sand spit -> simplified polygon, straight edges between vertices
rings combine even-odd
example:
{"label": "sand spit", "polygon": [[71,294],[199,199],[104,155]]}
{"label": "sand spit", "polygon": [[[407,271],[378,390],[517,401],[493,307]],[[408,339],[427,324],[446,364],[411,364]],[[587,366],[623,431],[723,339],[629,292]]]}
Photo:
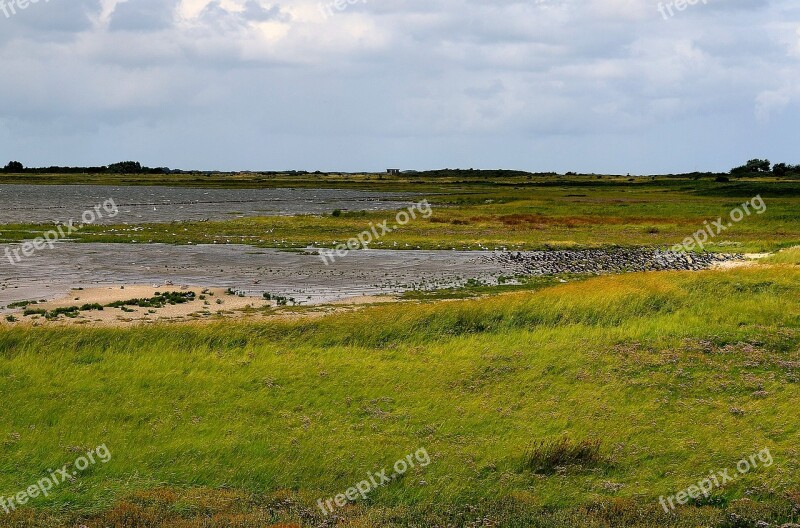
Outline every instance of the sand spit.
{"label": "sand spit", "polygon": [[[287,320],[301,318],[317,317],[331,313],[354,310],[367,305],[398,301],[395,296],[375,296],[355,297],[335,302],[330,305],[311,307],[281,307],[279,301],[253,297],[244,297],[223,288],[208,288],[196,286],[166,286],[128,285],[82,289],[72,289],[68,295],[49,301],[32,304],[9,311],[0,325],[51,326],[125,327],[160,323],[182,323],[219,320],[227,318],[259,320]],[[142,307],[131,304],[123,306],[108,306],[118,302],[123,303],[139,299],[146,300],[157,298],[166,293],[176,293],[187,297],[187,302]],[[43,311],[51,313],[56,309],[89,307],[70,314],[51,318],[39,313],[24,315],[26,310],[37,312]]]}

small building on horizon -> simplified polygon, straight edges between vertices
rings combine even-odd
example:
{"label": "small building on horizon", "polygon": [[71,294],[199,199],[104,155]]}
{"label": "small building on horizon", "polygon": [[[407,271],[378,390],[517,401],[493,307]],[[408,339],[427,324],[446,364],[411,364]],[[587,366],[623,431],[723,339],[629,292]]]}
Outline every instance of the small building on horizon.
{"label": "small building on horizon", "polygon": [[387,174],[393,175],[397,175],[401,174],[401,169],[387,169]]}

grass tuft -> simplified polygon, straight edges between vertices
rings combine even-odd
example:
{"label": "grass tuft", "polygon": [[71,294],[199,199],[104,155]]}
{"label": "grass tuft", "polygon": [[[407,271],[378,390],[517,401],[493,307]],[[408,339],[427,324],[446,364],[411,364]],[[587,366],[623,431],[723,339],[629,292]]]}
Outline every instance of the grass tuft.
{"label": "grass tuft", "polygon": [[524,468],[538,474],[553,474],[563,468],[576,467],[586,469],[602,465],[607,462],[601,454],[601,439],[588,439],[575,441],[565,435],[556,439],[542,440],[535,443],[525,455]]}

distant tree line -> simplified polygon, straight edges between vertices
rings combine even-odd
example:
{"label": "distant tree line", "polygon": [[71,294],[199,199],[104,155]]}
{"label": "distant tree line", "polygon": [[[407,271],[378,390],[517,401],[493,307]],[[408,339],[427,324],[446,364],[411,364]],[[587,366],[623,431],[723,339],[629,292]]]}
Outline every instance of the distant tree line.
{"label": "distant tree line", "polygon": [[781,177],[789,175],[796,175],[800,176],[800,165],[792,165],[784,163],[777,163],[773,165],[768,159],[753,159],[748,161],[745,165],[733,168],[729,173],[734,176],[751,175],[765,175],[770,174]]}
{"label": "distant tree line", "polygon": [[5,173],[62,174],[169,174],[175,172],[167,168],[153,168],[142,166],[139,162],[133,161],[125,161],[104,166],[88,167],[68,167],[56,166],[32,168],[26,168],[20,161],[10,161],[1,171]]}
{"label": "distant tree line", "polygon": [[[27,168],[19,161],[10,161],[0,172],[10,174],[28,173],[35,174],[195,174],[202,175],[225,174],[219,171],[178,170],[165,167],[153,168],[142,166],[138,161],[124,161],[103,166],[85,167],[65,167],[59,166]],[[752,159],[743,165],[732,169],[727,173],[699,172],[679,174],[660,174],[666,177],[691,177],[695,179],[708,177],[715,178],[719,181],[731,181],[728,177],[770,175],[781,177],[800,177],[800,165],[781,163],[772,164],[768,159]],[[535,173],[511,170],[446,169],[422,171],[403,171],[408,176],[430,177],[495,178],[524,177],[530,178],[537,176],[557,177],[561,175],[555,172],[545,172]],[[267,176],[280,175],[331,174],[319,171],[291,170],[289,171],[259,171],[251,173]],[[565,176],[578,176],[576,172],[567,172]],[[602,179],[600,174],[584,174]]]}

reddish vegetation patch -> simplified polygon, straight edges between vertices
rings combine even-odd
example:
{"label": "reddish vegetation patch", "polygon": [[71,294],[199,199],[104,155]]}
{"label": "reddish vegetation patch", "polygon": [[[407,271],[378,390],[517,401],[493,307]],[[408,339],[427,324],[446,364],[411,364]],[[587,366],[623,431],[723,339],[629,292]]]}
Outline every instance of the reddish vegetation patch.
{"label": "reddish vegetation patch", "polygon": [[571,216],[567,217],[551,217],[536,213],[538,214],[519,214],[507,215],[499,217],[501,222],[506,225],[515,225],[531,224],[542,227],[553,226],[560,226],[573,227],[598,224],[612,224],[617,225],[630,222],[618,217]]}
{"label": "reddish vegetation patch", "polygon": [[198,489],[186,490],[156,489],[137,493],[129,498],[116,503],[108,510],[95,516],[80,516],[71,518],[67,515],[56,516],[43,512],[36,512],[30,509],[15,512],[7,519],[12,524],[1,526],[13,526],[20,528],[221,528],[303,528],[301,522],[314,526],[320,524],[316,512],[303,507],[290,498],[278,494],[270,497],[255,497],[244,493],[227,490]]}
{"label": "reddish vegetation patch", "polygon": [[446,224],[448,223],[452,225],[468,225],[471,223],[470,220],[456,219],[448,219],[433,217],[428,220],[432,223]]}
{"label": "reddish vegetation patch", "polygon": [[451,506],[422,510],[351,506],[338,512],[338,518],[323,517],[310,500],[304,507],[287,493],[264,496],[255,496],[234,491],[205,489],[175,490],[161,489],[137,494],[114,505],[110,510],[89,517],[58,513],[39,512],[29,509],[16,511],[0,519],[0,526],[19,528],[289,528],[345,526],[367,528],[411,526],[449,527],[454,526],[496,527],[501,526],[532,526],[532,518],[540,520],[536,525],[551,528],[571,526],[650,528],[656,526],[687,528],[691,526],[730,526],[723,521],[735,517],[742,521],[735,526],[756,526],[759,519],[791,519],[796,511],[797,497],[796,491],[774,503],[762,504],[746,499],[732,502],[727,509],[712,507],[688,507],[680,509],[677,515],[665,517],[662,508],[653,501],[638,501],[632,498],[614,498],[591,505],[560,511],[540,510],[530,496],[517,496],[516,500]]}
{"label": "reddish vegetation patch", "polygon": [[[590,225],[614,225],[661,224],[665,222],[665,218],[651,217],[624,217],[602,216],[547,216],[540,213],[532,214],[515,214],[492,217],[484,216],[474,217],[470,220],[477,222],[499,222],[508,226],[524,226],[536,229],[543,229],[549,227],[563,227],[572,228]],[[694,219],[669,219],[667,223],[679,225],[695,225],[698,221]]]}

